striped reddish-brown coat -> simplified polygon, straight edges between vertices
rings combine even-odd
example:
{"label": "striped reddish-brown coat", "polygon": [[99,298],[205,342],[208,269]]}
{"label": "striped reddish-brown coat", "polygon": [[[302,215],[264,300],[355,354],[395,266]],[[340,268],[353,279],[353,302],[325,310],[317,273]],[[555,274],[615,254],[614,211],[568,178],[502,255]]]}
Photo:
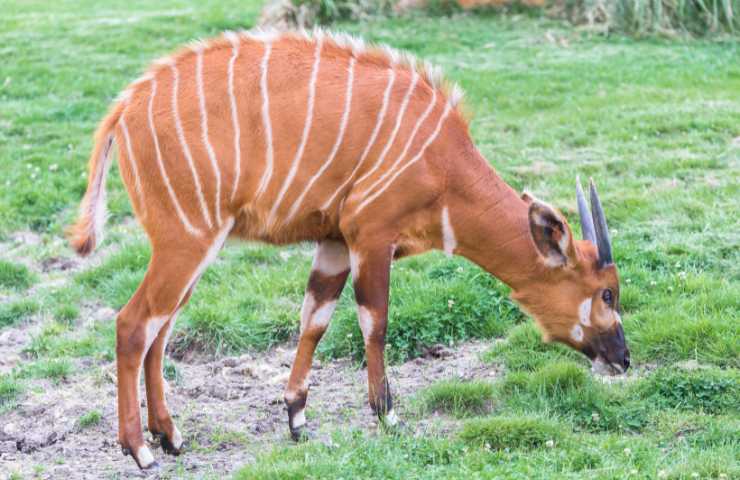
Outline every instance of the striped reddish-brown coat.
{"label": "striped reddish-brown coat", "polygon": [[[73,247],[85,255],[100,242],[105,214],[105,181],[113,142],[118,146],[120,170],[136,214],[152,243],[152,259],[142,284],[117,318],[119,441],[143,468],[155,462],[143,439],[139,417],[137,383],[143,363],[146,381],[149,430],[161,436],[165,450],[178,453],[183,441],[166,408],[161,370],[164,349],[178,311],[187,301],[201,274],[230,236],[279,244],[315,240],[318,246],[301,313],[301,336],[285,396],[292,436],[301,436],[311,360],[348,275],[352,274],[367,357],[370,406],[389,424],[396,421],[384,368],[383,354],[387,317],[389,272],[391,260],[435,248],[466,256],[510,285],[517,300],[534,316],[546,336],[582,350],[594,360],[621,369],[629,362],[618,314],[618,277],[609,252],[592,234],[576,243],[564,217],[552,207],[526,196],[520,197],[496,175],[474,146],[457,105],[462,95],[457,87],[444,82],[436,69],[387,47],[370,47],[348,35],[263,32],[228,33],[217,39],[198,43],[155,63],[147,73],[125,90],[99,128],[90,164],[90,176],[78,223],[69,230]],[[598,239],[607,238],[605,222]],[[610,301],[601,295],[608,290],[614,298]]]}

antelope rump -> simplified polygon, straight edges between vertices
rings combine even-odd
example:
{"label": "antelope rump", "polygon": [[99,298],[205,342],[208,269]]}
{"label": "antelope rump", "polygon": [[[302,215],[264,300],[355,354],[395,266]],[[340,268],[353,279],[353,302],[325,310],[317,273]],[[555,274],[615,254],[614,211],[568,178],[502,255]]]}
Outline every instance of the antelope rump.
{"label": "antelope rump", "polygon": [[351,36],[316,31],[310,34],[260,31],[226,34],[210,41],[200,42],[159,61],[122,93],[98,128],[89,167],[89,178],[78,221],[68,230],[73,248],[86,256],[100,243],[105,216],[105,183],[114,142],[118,147],[119,167],[135,213],[151,241],[152,255],[144,280],[116,320],[119,438],[124,453],[131,454],[142,469],[156,462],[143,437],[137,382],[144,367],[149,429],[168,453],[179,454],[183,442],[166,406],[162,369],[164,350],[179,310],[186,304],[205,268],[212,262],[228,237],[282,244],[312,240],[317,247],[300,315],[300,338],[285,395],[290,433],[297,440],[304,434],[309,372],[315,348],[327,327],[346,280],[351,273],[366,352],[370,406],[385,424],[397,423],[383,359],[387,319],[391,261],[437,248],[469,259],[511,287],[513,298],[536,320],[545,340],[562,342],[586,354],[596,369],[618,373],[629,368],[629,356],[619,314],[619,284],[603,210],[592,182],[590,188],[592,214],[578,183],[577,200],[584,240],[576,240],[562,213],[527,194],[519,195],[499,177],[475,147],[458,107],[462,95],[458,87],[445,82],[437,69],[387,47],[372,47]]}

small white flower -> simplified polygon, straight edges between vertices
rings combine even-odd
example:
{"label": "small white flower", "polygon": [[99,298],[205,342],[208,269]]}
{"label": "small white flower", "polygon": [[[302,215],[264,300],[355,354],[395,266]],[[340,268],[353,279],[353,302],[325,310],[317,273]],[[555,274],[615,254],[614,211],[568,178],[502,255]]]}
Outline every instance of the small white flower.
{"label": "small white flower", "polygon": [[593,412],[591,416],[593,421],[599,421],[600,417],[600,416],[597,412]]}
{"label": "small white flower", "polygon": [[53,172],[58,170],[58,163],[57,165],[56,163],[49,166],[49,170]]}
{"label": "small white flower", "polygon": [[555,446],[555,442],[552,440],[547,440],[545,444],[547,448],[553,448]]}
{"label": "small white flower", "polygon": [[656,286],[657,284],[657,282],[653,280],[651,282],[650,280],[650,285],[652,286]]}
{"label": "small white flower", "polygon": [[453,299],[449,299],[448,302],[448,309],[452,309],[453,305],[454,307],[455,301]]}
{"label": "small white flower", "polygon": [[696,472],[692,472],[691,475],[692,478],[698,478],[701,476]]}
{"label": "small white flower", "polygon": [[638,470],[633,468],[633,469],[630,470],[630,474],[635,475],[637,475],[639,473]]}
{"label": "small white flower", "polygon": [[625,448],[624,450],[624,454],[627,455],[631,455],[631,449],[629,448]]}
{"label": "small white flower", "polygon": [[625,279],[625,283],[630,284],[632,280],[630,278],[626,278],[628,279]]}
{"label": "small white flower", "polygon": [[668,474],[666,470],[659,470],[657,474],[658,478],[666,478]]}

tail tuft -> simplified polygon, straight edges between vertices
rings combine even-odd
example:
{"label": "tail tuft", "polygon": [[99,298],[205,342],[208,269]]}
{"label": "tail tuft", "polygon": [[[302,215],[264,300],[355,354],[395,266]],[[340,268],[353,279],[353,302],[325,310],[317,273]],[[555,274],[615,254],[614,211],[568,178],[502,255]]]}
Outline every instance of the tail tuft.
{"label": "tail tuft", "polygon": [[66,229],[66,234],[72,248],[81,256],[89,255],[103,239],[103,228],[107,218],[106,203],[106,178],[111,162],[110,154],[114,139],[113,130],[123,110],[120,104],[113,108],[111,112],[100,125],[95,137],[95,144],[89,164],[88,186],[80,206],[80,210],[77,221]]}

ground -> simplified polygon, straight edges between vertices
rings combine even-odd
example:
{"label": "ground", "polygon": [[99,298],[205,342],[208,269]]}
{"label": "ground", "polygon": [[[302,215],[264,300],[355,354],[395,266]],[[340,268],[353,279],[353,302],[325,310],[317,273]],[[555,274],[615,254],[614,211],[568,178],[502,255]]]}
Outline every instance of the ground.
{"label": "ground", "polygon": [[[156,451],[161,464],[151,478],[464,478],[740,478],[740,207],[740,46],[735,40],[642,40],[594,35],[542,18],[462,15],[452,17],[377,18],[337,27],[403,49],[441,65],[465,90],[472,134],[484,155],[516,190],[525,189],[561,208],[578,231],[574,191],[575,175],[595,178],[605,206],[619,266],[624,324],[634,366],[627,377],[603,378],[590,375],[586,360],[562,347],[542,344],[537,330],[508,298],[508,289],[465,260],[434,254],[404,260],[393,266],[387,354],[391,384],[407,426],[397,431],[379,430],[366,404],[361,338],[348,286],[320,350],[306,413],[317,437],[299,446],[289,442],[280,395],[295,345],[300,304],[313,248],[230,244],[206,274],[177,324],[165,370],[171,386],[169,402],[187,441],[187,452],[176,459]],[[103,6],[93,1],[0,2],[0,288],[0,478],[125,478],[139,473],[116,445],[114,398],[114,318],[142,278],[150,253],[114,168],[110,176],[110,217],[107,239],[89,260],[76,258],[66,245],[61,231],[72,219],[84,188],[92,132],[113,98],[153,60],[192,39],[252,26],[261,6],[259,1],[149,2],[135,0]]]}

